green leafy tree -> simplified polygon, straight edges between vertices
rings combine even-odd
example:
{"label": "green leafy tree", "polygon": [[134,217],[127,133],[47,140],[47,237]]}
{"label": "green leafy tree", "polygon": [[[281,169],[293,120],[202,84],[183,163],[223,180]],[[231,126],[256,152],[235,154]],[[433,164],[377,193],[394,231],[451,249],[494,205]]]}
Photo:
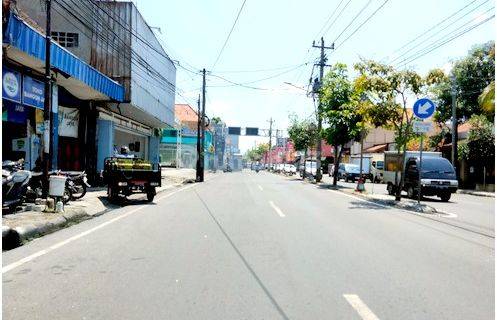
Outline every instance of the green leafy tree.
{"label": "green leafy tree", "polygon": [[[361,111],[365,118],[365,121],[376,127],[382,127],[395,130],[395,142],[397,147],[399,158],[402,151],[405,159],[406,144],[413,138],[412,125],[413,116],[408,113],[407,109],[408,97],[417,96],[422,93],[425,82],[416,72],[409,70],[399,71],[390,66],[370,60],[364,60],[354,66],[359,73],[359,75],[355,81],[356,91],[361,92],[363,96],[369,103],[364,103]],[[403,164],[406,160],[403,158],[400,174],[400,183],[398,183],[398,172],[396,172],[395,181],[397,186],[402,186],[404,179],[404,171]],[[396,200],[400,200],[401,187],[397,187]]]}
{"label": "green leafy tree", "polygon": [[337,185],[338,168],[341,160],[344,145],[351,141],[360,139],[361,133],[364,129],[362,125],[362,116],[360,112],[361,98],[358,92],[354,92],[354,87],[347,74],[347,65],[340,63],[336,63],[325,76],[319,96],[321,108],[321,113],[326,127],[322,129],[321,135],[328,143],[334,147],[334,173],[333,186]]}
{"label": "green leafy tree", "polygon": [[[317,126],[312,120],[306,119],[301,120],[294,114],[289,116],[290,124],[287,130],[289,137],[292,141],[294,145],[295,150],[304,151],[304,162],[307,157],[307,153],[308,149],[313,147],[316,142],[317,130]],[[305,165],[303,178],[305,179]]]}
{"label": "green leafy tree", "polygon": [[469,135],[466,143],[461,145],[461,151],[457,154],[462,158],[471,161],[475,167],[482,167],[489,168],[493,167],[495,158],[495,136],[493,124],[483,115],[473,115],[469,121],[471,127],[469,131]]}
{"label": "green leafy tree", "polygon": [[[494,94],[494,90],[491,83],[495,81],[495,42],[493,41],[487,43],[476,46],[463,58],[454,62],[453,66],[448,75],[444,74],[442,70],[438,69],[430,71],[428,78],[429,90],[434,97],[437,105],[437,110],[433,119],[442,127],[452,116],[452,105],[451,90],[455,91],[457,102],[456,116],[459,123],[475,114],[484,114],[493,122],[494,112],[492,105]],[[487,100],[480,98],[486,91],[489,94]]]}

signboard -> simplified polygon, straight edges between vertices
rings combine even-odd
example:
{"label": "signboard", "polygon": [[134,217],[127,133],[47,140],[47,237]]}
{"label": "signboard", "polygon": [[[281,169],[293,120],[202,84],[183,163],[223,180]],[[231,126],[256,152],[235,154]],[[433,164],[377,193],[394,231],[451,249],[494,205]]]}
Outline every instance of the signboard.
{"label": "signboard", "polygon": [[44,108],[44,83],[25,75],[23,81],[23,96],[22,98],[23,104],[27,105],[43,110]]}
{"label": "signboard", "polygon": [[241,133],[241,128],[239,127],[228,127],[228,134],[233,135],[240,135]]}
{"label": "signboard", "polygon": [[25,152],[26,152],[27,148],[27,138],[15,138],[17,139],[12,139],[12,151]]}
{"label": "signboard", "polygon": [[21,103],[21,77],[20,73],[9,69],[4,67],[2,70],[2,98],[9,100],[14,102]]}
{"label": "signboard", "polygon": [[258,136],[258,128],[251,127],[247,127],[246,130],[246,136]]}
{"label": "signboard", "polygon": [[71,137],[78,138],[79,118],[79,110],[75,108],[70,108],[59,106],[58,109],[58,119],[59,121],[58,126],[58,130],[59,136]]}
{"label": "signboard", "polygon": [[425,98],[423,98],[416,101],[413,106],[413,111],[416,116],[417,117],[421,119],[426,119],[432,116],[435,111],[436,107],[434,102],[429,99]]}
{"label": "signboard", "polygon": [[425,133],[429,132],[432,128],[432,123],[430,122],[414,121],[413,124],[413,131],[416,133]]}
{"label": "signboard", "polygon": [[25,124],[28,117],[29,113],[28,107],[18,104],[8,102],[4,102],[4,106],[6,110],[6,113],[7,121],[16,123]]}

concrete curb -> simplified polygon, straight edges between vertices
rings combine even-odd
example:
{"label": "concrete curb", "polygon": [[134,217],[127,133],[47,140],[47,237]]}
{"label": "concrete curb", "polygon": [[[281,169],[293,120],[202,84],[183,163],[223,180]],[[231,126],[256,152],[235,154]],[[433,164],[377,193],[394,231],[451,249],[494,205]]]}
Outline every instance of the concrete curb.
{"label": "concrete curb", "polygon": [[[80,208],[69,209],[61,215],[42,223],[29,224],[13,228],[6,226],[2,226],[2,244],[3,250],[10,250],[20,246],[33,239],[56,231],[64,228],[72,224],[91,219],[102,215],[110,211],[120,208],[119,206],[115,208],[107,208],[93,214],[88,214],[84,209]],[[180,183],[176,183],[157,191],[157,194],[179,187],[185,184],[194,182],[194,179],[186,179]]]}
{"label": "concrete curb", "polygon": [[460,190],[457,190],[457,193],[462,194],[466,194],[475,196],[486,197],[495,198],[495,193],[487,192],[483,192],[471,190],[458,189]]}

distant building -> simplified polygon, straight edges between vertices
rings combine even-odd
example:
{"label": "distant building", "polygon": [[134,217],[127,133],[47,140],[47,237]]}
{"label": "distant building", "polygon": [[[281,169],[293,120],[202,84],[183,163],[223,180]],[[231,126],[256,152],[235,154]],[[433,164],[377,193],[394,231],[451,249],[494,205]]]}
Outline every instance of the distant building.
{"label": "distant building", "polygon": [[[197,156],[197,137],[198,115],[197,111],[187,104],[175,104],[176,128],[166,129],[162,130],[162,134],[160,146],[160,154],[161,164],[165,166],[183,168],[196,168]],[[214,164],[214,156],[213,133],[213,128],[207,128],[205,132],[204,147],[204,167],[207,169],[212,169]]]}

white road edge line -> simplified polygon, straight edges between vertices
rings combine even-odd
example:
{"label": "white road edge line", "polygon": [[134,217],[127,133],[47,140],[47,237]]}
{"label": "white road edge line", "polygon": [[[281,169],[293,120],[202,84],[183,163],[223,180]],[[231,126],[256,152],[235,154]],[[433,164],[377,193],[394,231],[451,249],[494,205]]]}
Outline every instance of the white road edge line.
{"label": "white road edge line", "polygon": [[[143,205],[123,214],[118,216],[95,227],[78,234],[63,241],[57,243],[43,250],[37,252],[19,260],[8,265],[2,268],[2,274],[3,274],[37,258],[76,240],[94,232],[110,224],[122,219],[147,207],[147,205]],[[185,190],[191,188],[197,184],[193,184],[179,189],[157,199],[157,201],[167,198],[177,193]]]}
{"label": "white road edge line", "polygon": [[276,212],[280,217],[285,217],[285,215],[281,210],[280,208],[275,205],[273,201],[269,201],[269,203],[271,206]]}
{"label": "white road edge line", "polygon": [[358,295],[352,294],[343,294],[343,296],[347,301],[356,311],[363,320],[379,320],[379,319],[368,307],[360,298]]}
{"label": "white road edge line", "polygon": [[263,190],[262,186],[258,185],[258,187],[262,192]]}

